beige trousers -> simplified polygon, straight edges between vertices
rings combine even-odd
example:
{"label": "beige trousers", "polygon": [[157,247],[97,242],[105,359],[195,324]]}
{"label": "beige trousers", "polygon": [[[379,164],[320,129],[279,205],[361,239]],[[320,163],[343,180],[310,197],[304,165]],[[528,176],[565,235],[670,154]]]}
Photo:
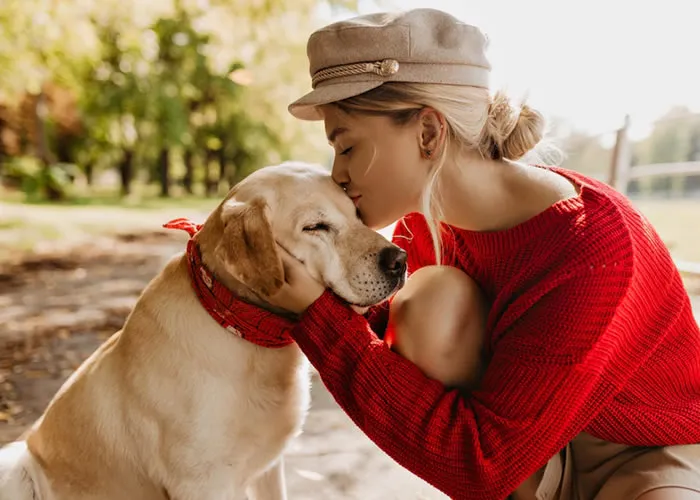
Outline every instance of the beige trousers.
{"label": "beige trousers", "polygon": [[643,494],[655,489],[666,487],[679,487],[700,493],[700,444],[659,447],[635,447],[607,442],[582,432],[559,453],[550,460],[545,467],[522,485],[510,498],[514,500],[634,500]]}

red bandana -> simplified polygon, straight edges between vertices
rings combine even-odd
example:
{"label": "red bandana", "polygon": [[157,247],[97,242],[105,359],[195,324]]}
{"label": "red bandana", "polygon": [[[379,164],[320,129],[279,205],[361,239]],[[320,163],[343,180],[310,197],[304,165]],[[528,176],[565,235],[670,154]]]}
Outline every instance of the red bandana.
{"label": "red bandana", "polygon": [[[271,348],[280,348],[294,343],[289,331],[295,326],[293,322],[261,308],[238,299],[232,292],[216,279],[214,275],[208,270],[202,261],[199,249],[195,241],[191,239],[187,242],[188,268],[192,285],[202,305],[212,318],[228,331],[259,346]],[[185,230],[192,237],[203,227],[185,218],[179,218],[164,224],[164,228]]]}

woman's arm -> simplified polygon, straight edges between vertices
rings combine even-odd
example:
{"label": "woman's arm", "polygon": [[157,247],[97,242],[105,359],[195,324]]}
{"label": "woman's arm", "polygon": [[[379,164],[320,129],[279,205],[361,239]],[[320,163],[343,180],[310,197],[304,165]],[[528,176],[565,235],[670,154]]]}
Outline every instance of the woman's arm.
{"label": "woman's arm", "polygon": [[537,298],[522,296],[509,313],[516,318],[499,336],[500,340],[478,391],[468,396],[456,390],[447,391],[440,383],[426,378],[416,366],[393,352],[371,332],[365,319],[330,292],[324,293],[306,312],[292,334],[342,408],[375,443],[400,464],[453,498],[502,499],[508,495],[583,429],[615,394],[624,380],[608,378],[609,368],[614,365],[616,375],[633,373],[641,360],[619,358],[635,349],[626,329],[637,320],[629,315],[629,309],[618,307],[626,294],[630,273],[625,265],[572,274],[545,292],[539,290]]}
{"label": "woman's arm", "polygon": [[372,331],[376,334],[378,338],[383,339],[388,324],[389,314],[389,302],[385,302],[381,304],[370,308],[370,310],[364,315]]}

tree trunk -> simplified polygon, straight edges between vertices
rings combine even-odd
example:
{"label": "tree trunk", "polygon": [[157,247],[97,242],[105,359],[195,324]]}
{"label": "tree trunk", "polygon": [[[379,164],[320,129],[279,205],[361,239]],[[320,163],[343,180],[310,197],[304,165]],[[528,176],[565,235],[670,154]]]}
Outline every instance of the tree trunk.
{"label": "tree trunk", "polygon": [[7,122],[0,118],[0,174],[2,171],[3,167],[6,158],[9,158],[9,153],[6,149],[5,144],[3,140],[3,130],[7,128],[9,132],[9,127]]}
{"label": "tree trunk", "polygon": [[227,175],[227,181],[228,187],[229,189],[233,188],[236,183],[237,173],[237,166],[234,162],[234,164],[230,165]]}
{"label": "tree trunk", "polygon": [[51,154],[49,150],[44,118],[46,113],[46,98],[44,92],[41,90],[37,97],[34,108],[34,112],[36,136],[36,153],[43,166],[44,184],[45,195],[48,200],[55,201],[62,198],[62,193],[51,183],[49,170],[52,162]]}
{"label": "tree trunk", "polygon": [[217,154],[219,170],[218,172],[217,187],[217,191],[222,181],[226,180],[226,170],[227,170],[225,150],[223,144],[222,140],[222,147],[218,150]]}
{"label": "tree trunk", "polygon": [[121,185],[121,196],[127,196],[131,194],[131,184],[133,176],[133,151],[125,149],[123,152],[123,157],[119,165],[119,169]]}
{"label": "tree trunk", "polygon": [[193,188],[194,166],[194,156],[192,150],[186,149],[184,153],[184,157],[183,160],[185,168],[185,174],[183,178],[183,185],[185,189],[188,194],[193,194]]}
{"label": "tree trunk", "polygon": [[92,162],[89,163],[84,166],[84,170],[86,182],[88,186],[92,186],[93,182],[94,166]]}
{"label": "tree trunk", "polygon": [[244,164],[246,160],[245,153],[238,149],[233,156],[233,164],[229,171],[229,176],[228,180],[230,189],[234,185],[241,180]]}
{"label": "tree trunk", "polygon": [[56,157],[58,162],[65,163],[73,163],[72,152],[72,145],[73,137],[67,134],[59,134],[56,141]]}
{"label": "tree trunk", "polygon": [[204,176],[205,184],[205,193],[207,197],[216,195],[217,188],[217,183],[212,174],[212,165],[216,152],[210,149],[206,149],[204,170],[205,178]]}
{"label": "tree trunk", "polygon": [[170,197],[170,192],[169,188],[170,186],[170,169],[169,158],[170,154],[169,148],[163,147],[161,150],[158,161],[161,190],[160,197]]}

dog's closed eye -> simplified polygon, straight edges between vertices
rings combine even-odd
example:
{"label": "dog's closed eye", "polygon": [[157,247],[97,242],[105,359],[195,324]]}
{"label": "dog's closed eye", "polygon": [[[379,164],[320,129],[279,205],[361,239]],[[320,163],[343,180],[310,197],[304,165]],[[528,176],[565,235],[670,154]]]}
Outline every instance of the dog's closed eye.
{"label": "dog's closed eye", "polygon": [[321,222],[310,224],[303,227],[303,232],[327,232],[331,230],[331,226],[327,223]]}

